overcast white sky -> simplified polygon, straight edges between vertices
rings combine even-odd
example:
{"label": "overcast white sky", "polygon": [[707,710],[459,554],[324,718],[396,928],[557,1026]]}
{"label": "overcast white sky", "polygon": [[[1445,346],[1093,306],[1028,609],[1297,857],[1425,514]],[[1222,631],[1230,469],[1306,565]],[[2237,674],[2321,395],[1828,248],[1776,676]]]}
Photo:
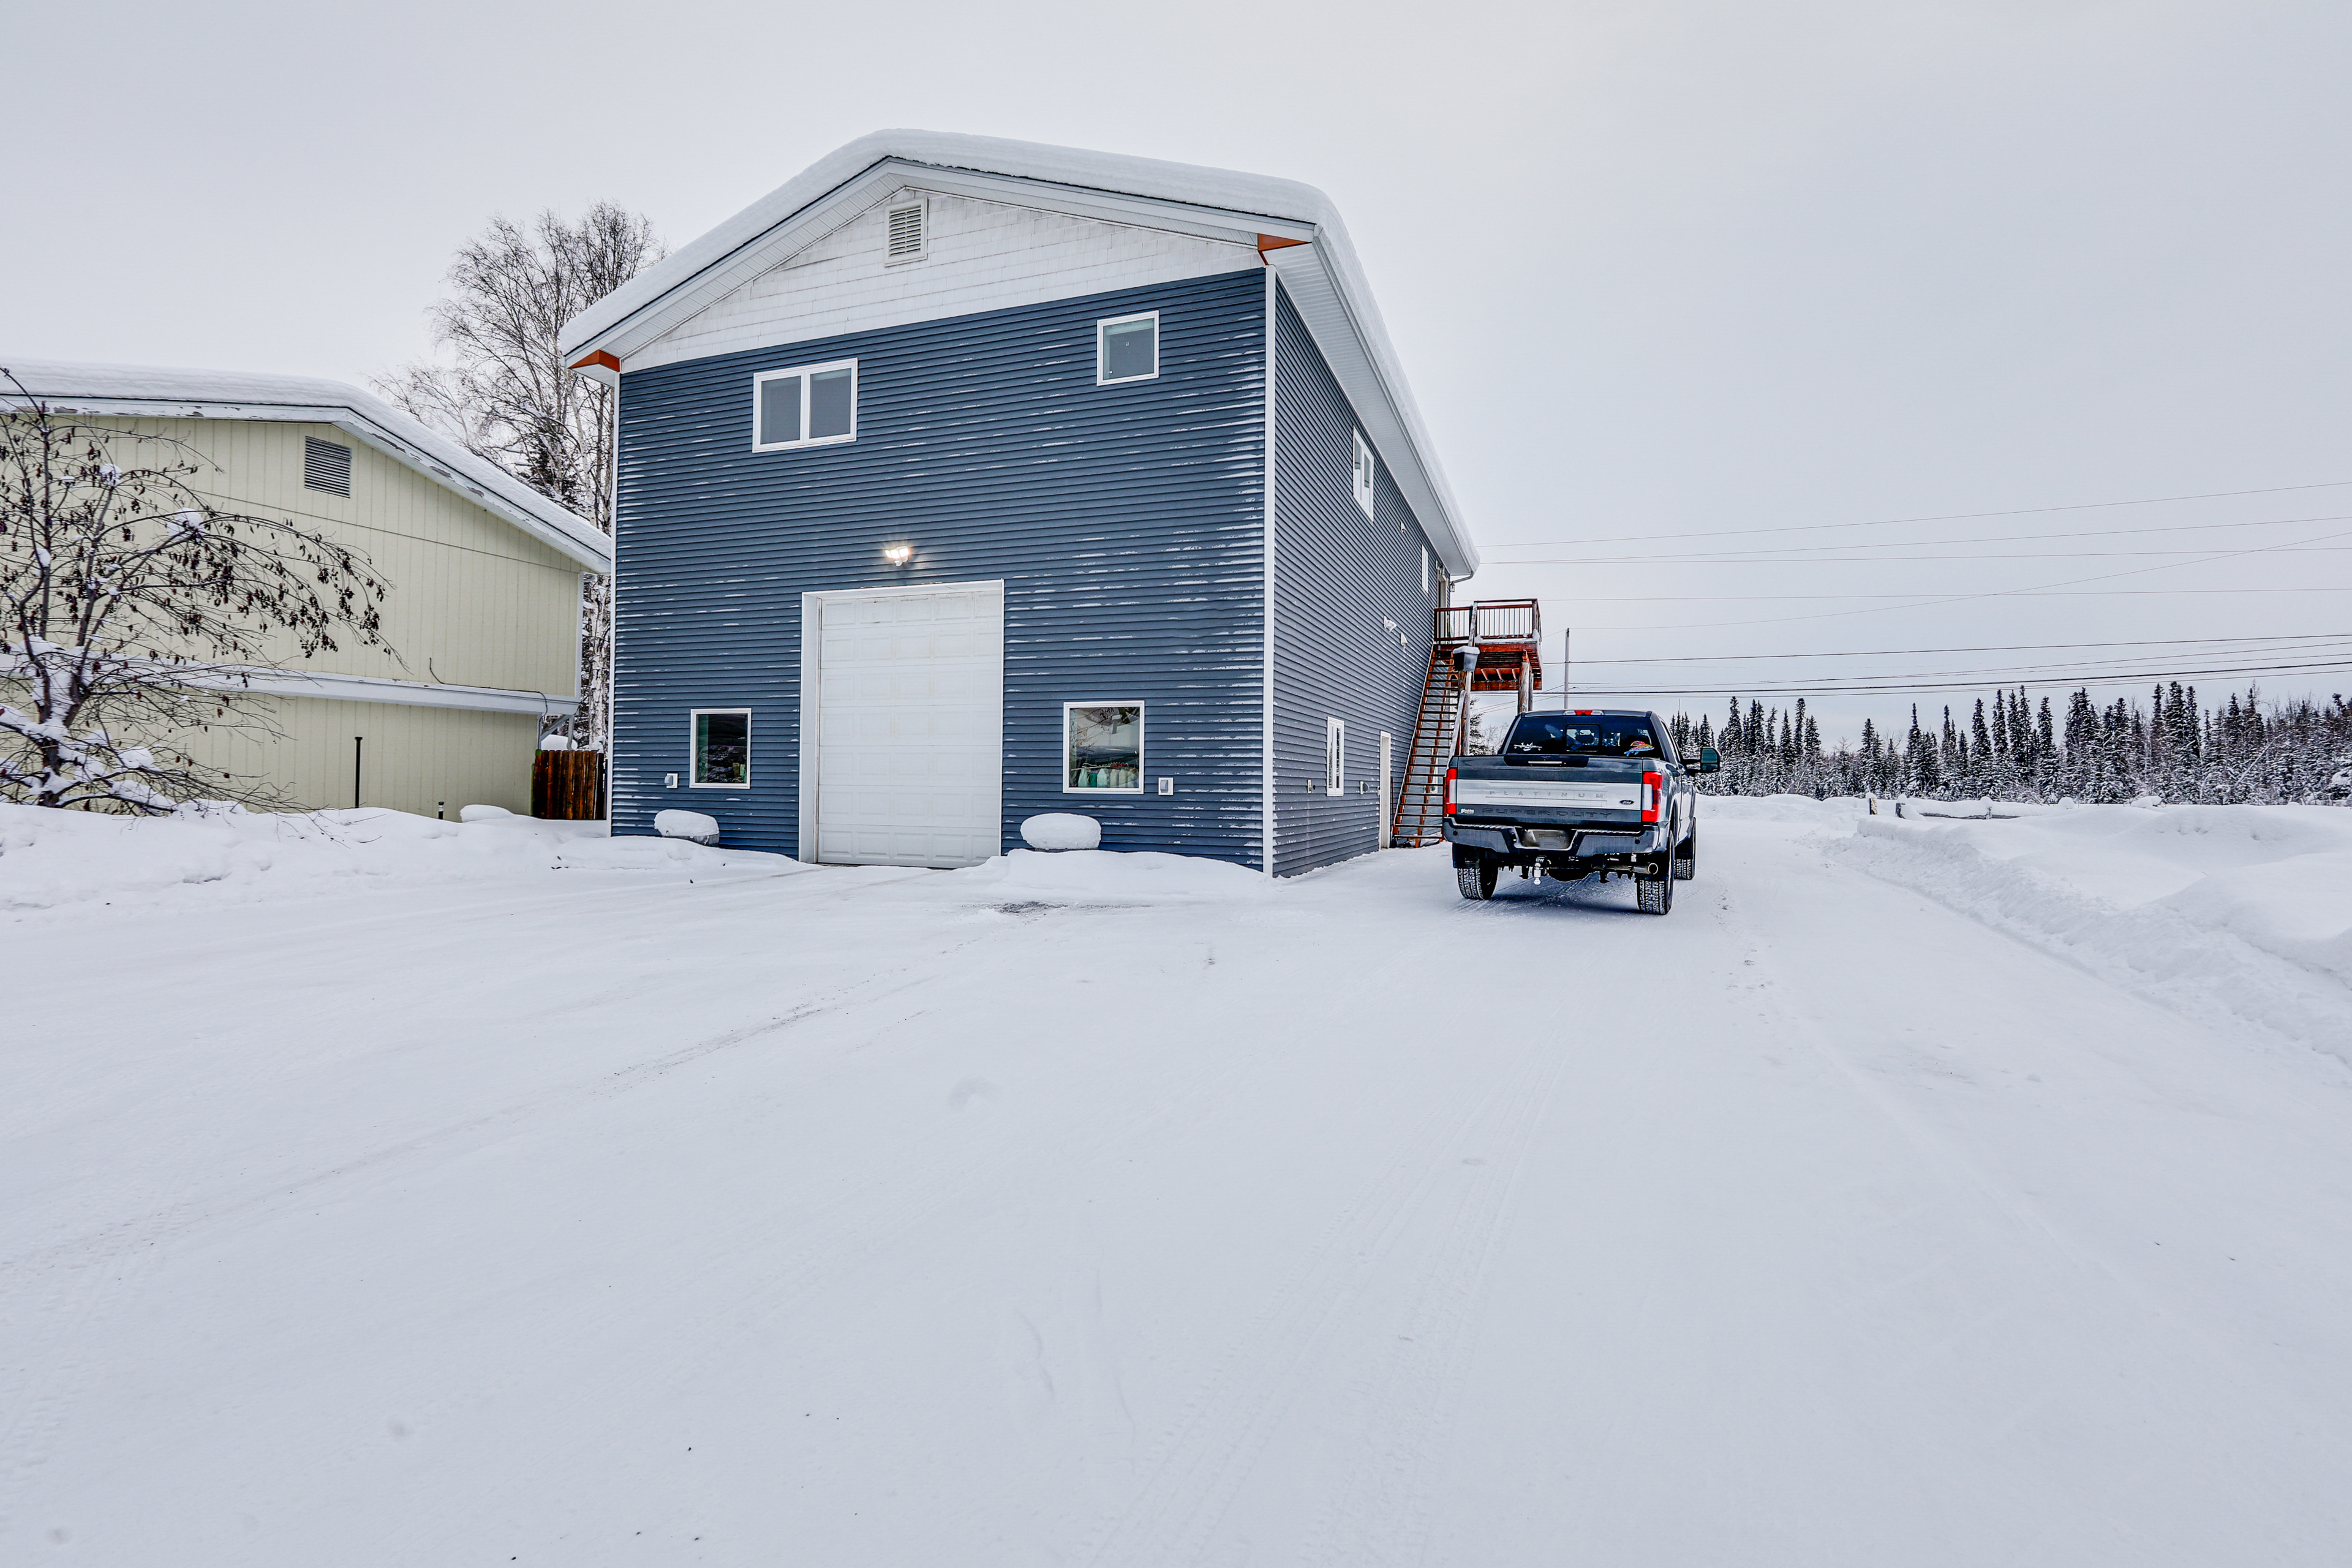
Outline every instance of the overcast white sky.
{"label": "overcast white sky", "polygon": [[[1264,172],[1319,184],[1343,209],[1486,559],[1476,595],[1540,595],[1549,628],[1576,627],[1574,680],[1720,712],[1721,698],[1669,693],[1738,679],[1769,703],[1816,684],[2116,658],[2116,674],[2227,663],[2352,663],[2352,5],[2312,2],[1626,4],[1455,7],[1207,3],[1147,8],[1011,3],[993,5],[129,5],[14,9],[5,26],[16,142],[0,264],[0,353],[366,377],[429,349],[422,321],[453,247],[491,216],[621,201],[682,244],[854,135],[893,124],[997,134]],[[1900,657],[1881,650],[2340,633],[2331,648],[2251,661],[2179,647]],[[1741,537],[1753,531],[2330,484],[2229,499]],[[1816,700],[1830,736],[1905,714],[1912,692]],[[1694,552],[1832,543],[1860,558],[1840,565],[1694,560]],[[2352,674],[2329,669],[2265,680],[2272,692],[2352,689]],[[1598,660],[1725,656],[1741,662],[1636,666]]]}

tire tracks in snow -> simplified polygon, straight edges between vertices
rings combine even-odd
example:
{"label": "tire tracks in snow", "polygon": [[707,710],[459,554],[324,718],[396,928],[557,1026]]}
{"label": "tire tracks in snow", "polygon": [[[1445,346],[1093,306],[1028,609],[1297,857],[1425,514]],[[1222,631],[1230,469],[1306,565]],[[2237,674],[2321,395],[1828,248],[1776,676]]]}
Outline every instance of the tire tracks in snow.
{"label": "tire tracks in snow", "polygon": [[1454,1422],[1467,1377],[1486,1290],[1524,1171],[1525,1159],[1558,1094],[1570,1058],[1562,1051],[1531,1063],[1494,1120],[1496,1154],[1455,1199],[1441,1227],[1442,1239],[1383,1363],[1371,1373],[1368,1401],[1350,1426],[1368,1440],[1318,1513],[1301,1560],[1335,1565],[1409,1564],[1426,1560],[1433,1495],[1450,1450]]}
{"label": "tire tracks in snow", "polygon": [[[1461,1175],[1460,1151],[1473,1143],[1508,1150],[1506,1171],[1512,1176],[1559,1080],[1565,1058],[1546,1063],[1539,1055],[1487,1090],[1442,1101],[1421,1117],[1395,1160],[1330,1221],[1240,1336],[1232,1342],[1159,1440],[1138,1493],[1126,1508],[1098,1525],[1076,1559],[1097,1566],[1203,1562],[1216,1530],[1300,1393],[1311,1369],[1447,1179]],[[1412,1270],[1419,1284],[1406,1322],[1428,1331],[1427,1350],[1391,1358],[1375,1374],[1367,1416],[1377,1441],[1350,1466],[1333,1507],[1345,1510],[1382,1484],[1396,1484],[1397,1495],[1380,1500],[1377,1511],[1404,1526],[1425,1517],[1429,1472],[1444,1449],[1442,1429],[1466,1372],[1470,1336],[1512,1183],[1500,1172],[1456,1200],[1453,1225],[1443,1226],[1435,1249]],[[1343,1555],[1378,1539],[1351,1528],[1310,1561],[1370,1562],[1386,1559]],[[1383,1418],[1422,1428],[1414,1436],[1379,1429]]]}
{"label": "tire tracks in snow", "polygon": [[[221,1221],[431,1151],[441,1155],[490,1145],[544,1120],[628,1093],[698,1060],[852,1007],[879,1002],[928,983],[929,964],[1009,931],[983,931],[839,987],[761,1022],[724,1030],[655,1058],[395,1141],[288,1184],[277,1178],[226,1196],[197,1192],[215,1144],[193,1130],[161,1155],[151,1144],[142,1163],[159,1173],[142,1187],[153,1207],[0,1260],[0,1277],[47,1282],[37,1300],[26,1303],[16,1288],[0,1295],[12,1351],[27,1371],[9,1403],[15,1417],[0,1429],[0,1538],[11,1528],[16,1500],[54,1450],[90,1368],[65,1348],[87,1340],[85,1326],[136,1299],[173,1241]],[[838,891],[851,893],[907,880],[893,879]]]}

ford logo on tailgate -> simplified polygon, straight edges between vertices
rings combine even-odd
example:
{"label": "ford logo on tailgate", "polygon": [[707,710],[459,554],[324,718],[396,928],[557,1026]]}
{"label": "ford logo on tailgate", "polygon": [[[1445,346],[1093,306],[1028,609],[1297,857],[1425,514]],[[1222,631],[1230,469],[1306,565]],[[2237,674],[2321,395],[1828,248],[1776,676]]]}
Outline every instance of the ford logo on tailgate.
{"label": "ford logo on tailgate", "polygon": [[1633,807],[1635,799],[1616,797],[1612,785],[1535,783],[1492,783],[1465,779],[1457,786],[1456,799],[1461,805],[1562,807],[1587,805]]}

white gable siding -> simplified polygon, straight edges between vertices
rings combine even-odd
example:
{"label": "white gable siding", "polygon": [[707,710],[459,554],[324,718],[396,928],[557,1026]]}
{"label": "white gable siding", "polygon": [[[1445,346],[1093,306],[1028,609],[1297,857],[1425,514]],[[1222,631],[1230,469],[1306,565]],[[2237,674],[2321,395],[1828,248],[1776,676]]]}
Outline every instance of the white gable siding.
{"label": "white gable siding", "polygon": [[626,357],[629,371],[751,349],[1228,272],[1256,263],[1255,247],[928,192],[928,258],[919,262],[887,265],[887,207],[906,198],[902,191],[873,205],[855,219]]}

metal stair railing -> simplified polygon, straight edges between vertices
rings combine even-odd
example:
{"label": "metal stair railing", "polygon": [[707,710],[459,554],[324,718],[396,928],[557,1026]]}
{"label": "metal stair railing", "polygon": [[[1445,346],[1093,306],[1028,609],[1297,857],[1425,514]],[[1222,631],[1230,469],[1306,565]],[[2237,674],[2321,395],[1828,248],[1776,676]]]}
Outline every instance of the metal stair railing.
{"label": "metal stair railing", "polygon": [[1442,839],[1444,771],[1456,749],[1469,683],[1469,666],[1457,656],[1465,649],[1459,638],[1446,638],[1445,609],[1439,609],[1438,643],[1433,646],[1420,709],[1392,818],[1391,843],[1405,847],[1420,847]]}

